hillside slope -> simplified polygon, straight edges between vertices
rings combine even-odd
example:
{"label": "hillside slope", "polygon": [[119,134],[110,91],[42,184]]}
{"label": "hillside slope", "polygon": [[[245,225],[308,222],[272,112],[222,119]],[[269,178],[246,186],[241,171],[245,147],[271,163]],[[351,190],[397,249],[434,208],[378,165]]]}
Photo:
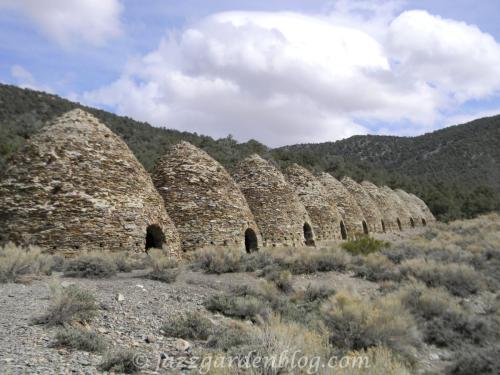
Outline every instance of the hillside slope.
{"label": "hillside slope", "polygon": [[170,145],[186,140],[203,149],[229,169],[242,158],[254,153],[273,159],[282,166],[295,162],[316,171],[327,171],[338,177],[347,175],[358,181],[368,179],[378,184],[386,184],[392,187],[400,187],[423,198],[437,217],[443,220],[474,216],[483,212],[500,209],[500,116],[479,119],[464,125],[450,127],[417,137],[409,138],[386,136],[355,136],[342,141],[289,146],[270,150],[265,145],[253,140],[240,144],[230,137],[216,140],[208,136],[157,127],[104,111],[86,107],[51,94],[0,84],[0,175],[4,169],[7,159],[38,129],[49,119],[73,108],[80,107],[94,114],[124,139],[142,164],[149,170]]}

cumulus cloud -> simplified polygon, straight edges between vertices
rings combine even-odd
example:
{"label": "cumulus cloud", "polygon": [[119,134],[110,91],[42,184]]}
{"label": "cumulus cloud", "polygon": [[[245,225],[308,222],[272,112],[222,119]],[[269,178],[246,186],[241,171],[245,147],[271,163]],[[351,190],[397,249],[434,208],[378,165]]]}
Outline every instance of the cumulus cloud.
{"label": "cumulus cloud", "polygon": [[367,2],[362,16],[344,2],[329,14],[316,16],[285,12],[228,12],[212,15],[184,29],[169,33],[153,52],[129,62],[121,77],[117,81],[83,95],[81,99],[90,104],[113,106],[120,113],[169,127],[217,136],[232,134],[241,140],[254,138],[272,146],[292,143],[334,140],[368,132],[365,126],[371,122],[403,122],[414,129],[429,130],[442,120],[441,111],[448,110],[468,100],[495,94],[500,87],[500,46],[491,36],[480,31],[477,27],[432,15],[422,11],[408,11],[396,16],[394,8],[369,8]]}
{"label": "cumulus cloud", "polygon": [[91,45],[98,46],[104,45],[109,40],[121,34],[120,14],[123,8],[118,0],[47,0],[43,1],[35,0],[0,0],[0,8],[11,9],[22,12],[32,20],[38,29],[50,39],[65,47],[70,47],[75,43],[83,42]]}
{"label": "cumulus cloud", "polygon": [[10,70],[10,74],[18,87],[26,88],[48,92],[54,92],[49,86],[39,84],[36,80],[32,73],[27,69],[20,65],[16,64],[11,66]]}

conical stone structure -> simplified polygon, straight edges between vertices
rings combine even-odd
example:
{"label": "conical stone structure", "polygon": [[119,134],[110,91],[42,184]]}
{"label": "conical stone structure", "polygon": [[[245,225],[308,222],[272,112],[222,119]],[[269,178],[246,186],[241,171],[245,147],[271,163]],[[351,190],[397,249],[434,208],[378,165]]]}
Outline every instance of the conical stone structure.
{"label": "conical stone structure", "polygon": [[312,226],[318,241],[324,241],[341,239],[340,227],[341,217],[334,202],[321,182],[310,172],[306,169],[296,164],[291,164],[285,171],[286,178],[293,188],[306,209],[312,221]]}
{"label": "conical stone structure", "polygon": [[384,186],[380,188],[386,192],[392,205],[395,209],[397,214],[397,219],[398,230],[405,230],[412,227],[411,223],[412,219],[412,216],[409,210],[407,205],[399,196],[396,192],[387,186]]}
{"label": "conical stone structure", "polygon": [[422,211],[424,215],[424,220],[426,221],[422,221],[422,225],[426,225],[429,223],[435,222],[436,220],[434,216],[425,202],[415,195],[411,193],[409,193],[410,198],[414,201],[417,206],[419,206]]}
{"label": "conical stone structure", "polygon": [[232,175],[243,193],[253,214],[262,235],[264,247],[291,246],[300,246],[307,245],[303,226],[311,226],[311,220],[305,208],[293,189],[288,183],[282,173],[269,162],[255,154],[240,162],[234,169]]}
{"label": "conical stone structure", "polygon": [[334,177],[328,173],[321,173],[319,179],[325,187],[332,200],[336,205],[339,212],[343,219],[346,229],[346,234],[347,238],[357,238],[355,237],[363,232],[363,221],[365,221],[362,211],[356,201],[343,184]]}
{"label": "conical stone structure", "polygon": [[178,233],[166,212],[161,198],[154,187],[150,177],[123,141],[93,116],[79,109],[75,109],[63,115],[47,125],[29,141],[10,163],[0,184],[0,235],[3,242],[8,241],[24,244],[36,244],[52,252],[73,253],[85,250],[126,250],[143,251],[148,247],[163,247],[177,254],[180,249]]}
{"label": "conical stone structure", "polygon": [[257,250],[261,243],[258,229],[253,216],[242,193],[235,182],[224,167],[202,150],[187,142],[181,142],[170,149],[168,153],[159,160],[152,173],[154,184],[164,199],[165,205],[181,236],[181,246],[184,251],[190,251],[199,248],[217,246],[230,246],[249,251]]}
{"label": "conical stone structure", "polygon": [[383,218],[382,223],[382,228],[384,232],[389,232],[398,230],[397,219],[398,215],[395,208],[392,203],[390,197],[387,192],[381,189],[374,184],[368,181],[364,181],[360,184],[370,196],[377,205],[381,213]]}
{"label": "conical stone structure", "polygon": [[401,189],[394,189],[395,192],[405,204],[410,214],[410,227],[416,227],[423,225],[422,219],[426,220],[425,219],[425,215],[419,205],[417,205],[407,192]]}
{"label": "conical stone structure", "polygon": [[383,219],[382,215],[376,204],[367,192],[363,188],[360,184],[350,178],[346,176],[342,179],[342,183],[354,198],[360,207],[366,220],[366,224],[367,228],[364,228],[364,233],[371,232],[384,232],[381,224]]}

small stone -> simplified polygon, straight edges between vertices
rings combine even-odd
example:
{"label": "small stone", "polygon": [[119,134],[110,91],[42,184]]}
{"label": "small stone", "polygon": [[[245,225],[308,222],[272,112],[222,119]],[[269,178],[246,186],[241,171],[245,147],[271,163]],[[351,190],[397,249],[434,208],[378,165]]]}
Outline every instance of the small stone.
{"label": "small stone", "polygon": [[148,335],[145,339],[145,342],[148,343],[155,343],[156,341],[156,337],[152,335]]}
{"label": "small stone", "polygon": [[104,327],[98,327],[97,330],[99,333],[104,334],[108,332]]}
{"label": "small stone", "polygon": [[174,348],[180,351],[187,351],[191,346],[191,344],[185,340],[181,339],[176,339],[173,343]]}
{"label": "small stone", "polygon": [[125,299],[124,295],[120,293],[118,293],[116,297],[116,300],[119,302],[123,302]]}
{"label": "small stone", "polygon": [[71,286],[76,284],[75,282],[69,281],[65,281],[61,282],[61,284],[62,289],[63,288],[67,288]]}

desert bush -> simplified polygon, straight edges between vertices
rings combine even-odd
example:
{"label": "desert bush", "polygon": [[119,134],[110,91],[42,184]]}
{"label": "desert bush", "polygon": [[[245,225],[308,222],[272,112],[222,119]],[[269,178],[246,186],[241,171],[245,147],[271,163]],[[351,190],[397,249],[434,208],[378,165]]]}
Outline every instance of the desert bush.
{"label": "desert bush", "polygon": [[63,325],[75,321],[89,321],[94,317],[95,317],[99,309],[94,296],[89,292],[81,289],[76,286],[72,285],[66,288],[57,288],[55,289],[49,306],[46,313],[40,317],[34,319],[34,322],[38,324],[57,325]]}
{"label": "desert bush", "polygon": [[52,255],[52,263],[51,267],[52,271],[61,272],[64,270],[65,262],[66,261],[64,257],[64,256],[55,254],[57,255]]}
{"label": "desert bush", "polygon": [[290,272],[288,271],[276,271],[269,273],[266,277],[267,280],[273,282],[279,290],[285,293],[289,293],[293,290],[292,281],[292,276]]}
{"label": "desert bush", "polygon": [[194,311],[180,316],[174,316],[165,321],[161,329],[164,335],[168,337],[173,337],[187,339],[191,339],[206,340],[213,331],[214,325],[206,315],[198,311]]}
{"label": "desert bush", "polygon": [[381,250],[390,246],[390,243],[388,242],[376,239],[367,235],[365,235],[352,240],[346,241],[341,244],[342,248],[347,251],[353,255],[367,255],[372,253],[381,251]]}
{"label": "desert bush", "polygon": [[196,251],[194,255],[194,261],[192,265],[194,269],[201,269],[208,273],[213,273],[217,274],[226,273],[237,272],[241,270],[242,266],[241,262],[243,254],[241,251],[235,248],[227,247],[223,247],[219,248],[207,248]]}
{"label": "desert bush", "polygon": [[500,373],[500,345],[498,344],[488,347],[480,348],[468,346],[465,347],[461,350],[455,353],[453,364],[448,367],[446,371],[447,375],[468,375],[472,374],[491,375],[495,375]]}
{"label": "desert bush", "polygon": [[347,355],[347,358],[351,358],[351,360],[345,360],[347,365],[340,366],[340,364],[334,368],[334,374],[339,375],[410,375],[414,372],[410,370],[411,366],[409,366],[389,349],[383,346],[381,347],[373,347],[360,351],[352,352]]}
{"label": "desert bush", "polygon": [[258,270],[271,269],[276,269],[277,265],[275,259],[270,250],[263,249],[262,251],[252,252],[253,253],[243,255],[241,259],[241,270],[247,272],[254,272]]}
{"label": "desert bush", "polygon": [[31,246],[25,248],[16,246],[12,243],[9,243],[0,248],[0,283],[27,281],[27,277],[41,275],[50,275],[52,268],[52,257],[48,255],[42,254],[41,249],[37,247]]}
{"label": "desert bush", "polygon": [[274,254],[275,262],[279,265],[281,269],[288,270],[293,274],[310,274],[318,272],[339,271],[344,271],[351,260],[351,258],[349,254],[342,250],[337,248],[323,248],[316,250],[308,248],[296,248],[292,250],[284,250],[278,251]]}
{"label": "desert bush", "polygon": [[310,303],[320,301],[322,301],[335,294],[335,290],[324,286],[314,286],[309,284],[303,293],[302,298],[306,303]]}
{"label": "desert bush", "polygon": [[117,267],[114,261],[110,256],[109,253],[103,252],[88,252],[80,255],[75,258],[67,260],[64,269],[64,276],[68,277],[89,278],[97,279],[102,278],[109,278],[115,275],[117,271]]}
{"label": "desert bush", "polygon": [[118,373],[134,374],[142,369],[137,365],[135,360],[136,354],[134,351],[128,350],[121,350],[117,351],[111,352],[105,355],[102,362],[99,366],[100,371],[112,371]]}
{"label": "desert bush", "polygon": [[179,262],[178,260],[167,255],[163,251],[155,249],[151,249],[149,253],[152,270],[148,275],[149,278],[167,283],[171,283],[175,281],[180,272],[179,268]]}
{"label": "desert bush", "polygon": [[476,271],[471,267],[467,265],[454,263],[448,264],[442,264],[431,260],[413,259],[402,263],[400,268],[403,275],[408,276],[412,276],[424,282],[429,287],[444,287],[457,296],[464,297],[477,292],[483,288],[484,282],[481,274]]}
{"label": "desert bush", "polygon": [[103,352],[106,348],[106,343],[104,339],[96,333],[92,331],[88,331],[72,328],[65,328],[60,330],[56,333],[53,345],[55,347],[65,347],[73,349],[91,352]]}
{"label": "desert bush", "polygon": [[385,255],[377,253],[373,253],[363,257],[358,258],[357,262],[351,266],[356,275],[356,276],[365,278],[371,281],[382,281],[387,280],[398,281],[401,279],[401,275],[397,266],[392,263]]}
{"label": "desert bush", "polygon": [[421,343],[416,323],[410,313],[404,308],[399,299],[391,296],[382,297],[374,301],[366,300],[345,292],[340,292],[327,301],[322,308],[322,317],[330,333],[330,344],[346,350],[359,350],[381,345],[385,345],[396,353],[402,355],[406,358],[413,359],[415,350]]}
{"label": "desert bush", "polygon": [[389,247],[382,250],[381,253],[385,256],[391,261],[396,264],[400,264],[403,261],[415,258],[421,257],[423,252],[421,247],[413,245],[413,243],[403,242]]}
{"label": "desert bush", "polygon": [[234,351],[235,348],[243,346],[251,346],[256,344],[256,328],[248,324],[231,320],[218,327],[215,328],[212,335],[207,339],[207,347],[225,351],[223,352]]}
{"label": "desert bush", "polygon": [[205,303],[207,310],[214,312],[219,312],[227,316],[243,319],[251,319],[255,320],[258,316],[263,317],[268,317],[270,308],[263,300],[251,295],[244,296],[225,294],[219,294],[210,297]]}

